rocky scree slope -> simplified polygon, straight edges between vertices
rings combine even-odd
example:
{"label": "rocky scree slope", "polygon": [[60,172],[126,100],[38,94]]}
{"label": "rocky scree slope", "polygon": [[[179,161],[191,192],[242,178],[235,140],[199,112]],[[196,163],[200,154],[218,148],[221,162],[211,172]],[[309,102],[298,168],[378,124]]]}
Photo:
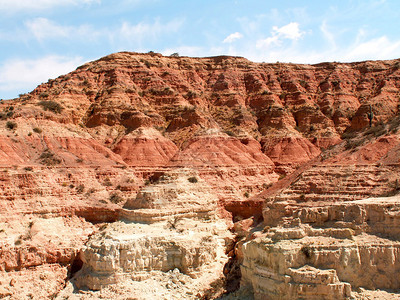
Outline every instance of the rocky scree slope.
{"label": "rocky scree slope", "polygon": [[[80,67],[75,71],[38,86],[35,90],[16,99],[0,102],[0,178],[2,254],[0,261],[1,279],[0,294],[5,297],[17,297],[27,293],[49,297],[58,294],[68,279],[83,266],[68,286],[59,295],[68,295],[80,288],[101,289],[94,295],[107,298],[116,293],[113,285],[126,292],[144,293],[151,273],[158,279],[151,284],[155,294],[173,295],[182,291],[181,298],[212,297],[237,288],[242,273],[241,289],[236,293],[247,293],[253,297],[337,297],[360,296],[375,288],[398,289],[396,283],[382,283],[398,271],[396,251],[392,253],[389,271],[371,268],[371,276],[362,281],[353,280],[340,269],[348,266],[351,257],[335,262],[311,258],[314,253],[335,247],[330,253],[337,258],[337,251],[353,251],[354,247],[364,247],[371,258],[373,249],[397,249],[397,233],[386,228],[395,228],[397,197],[389,203],[385,200],[356,201],[363,198],[395,195],[398,190],[398,120],[400,60],[343,64],[329,63],[310,65],[252,63],[244,58],[223,56],[206,58],[166,57],[156,53],[143,54],[123,52],[110,55]],[[39,276],[47,288],[21,290],[19,283],[29,271]],[[126,284],[132,263],[139,265],[140,272],[132,275],[137,286]],[[392,225],[374,231],[369,228],[391,215]],[[325,236],[332,236],[326,247],[312,248]],[[161,253],[170,253],[166,262],[155,259]],[[166,230],[161,240],[154,231],[154,227]],[[202,271],[220,275],[205,279],[200,275]],[[180,244],[174,239],[198,241],[190,245]],[[360,272],[363,262],[354,266],[351,273]],[[290,251],[283,251],[279,243],[288,243]],[[211,248],[217,251],[209,256],[201,256]],[[273,247],[266,253],[256,248]],[[141,257],[139,248],[150,250]],[[346,217],[348,208],[357,212]],[[277,255],[279,268],[272,266]],[[121,221],[104,227],[104,222]],[[290,256],[290,262],[280,264]]]}

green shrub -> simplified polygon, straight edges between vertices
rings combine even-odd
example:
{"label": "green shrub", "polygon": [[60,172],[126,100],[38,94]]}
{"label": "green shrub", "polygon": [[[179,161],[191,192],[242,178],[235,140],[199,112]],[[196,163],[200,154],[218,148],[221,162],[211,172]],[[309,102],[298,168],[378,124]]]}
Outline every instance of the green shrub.
{"label": "green shrub", "polygon": [[347,131],[343,133],[341,137],[343,139],[350,139],[356,137],[357,133],[358,132],[352,131]]}
{"label": "green shrub", "polygon": [[109,178],[108,177],[104,179],[106,180],[103,181],[103,186],[112,186],[112,184]]}
{"label": "green shrub", "polygon": [[40,128],[36,127],[32,129],[34,130],[33,131],[36,133],[40,133],[38,134],[42,133],[42,130]]}
{"label": "green shrub", "polygon": [[263,90],[261,94],[262,95],[270,95],[271,93],[271,92],[267,90]]}
{"label": "green shrub", "polygon": [[308,83],[304,80],[299,80],[299,84],[303,87],[306,88],[308,85]]}
{"label": "green shrub", "polygon": [[230,130],[226,130],[225,132],[227,135],[232,137],[235,136],[234,132],[233,132]]}
{"label": "green shrub", "polygon": [[[86,198],[87,197],[88,197],[95,192],[97,191],[93,188],[90,189],[85,193]],[[106,203],[105,200],[99,200],[101,201],[105,201],[102,203]]]}
{"label": "green shrub", "polygon": [[39,98],[46,98],[50,95],[46,92],[42,92],[39,96]]}
{"label": "green shrub", "polygon": [[272,181],[271,183],[266,184],[268,183],[263,183],[262,187],[264,188],[262,189],[267,189],[273,185]]}
{"label": "green shrub", "polygon": [[39,102],[38,101],[38,105],[42,106],[42,107],[46,112],[47,110],[56,113],[61,113],[61,112],[63,109],[63,107],[57,102],[50,100],[44,100]]}
{"label": "green shrub", "polygon": [[144,63],[148,69],[149,68],[151,67],[151,63],[148,61],[144,61]]}
{"label": "green shrub", "polygon": [[379,124],[376,126],[370,127],[365,133],[366,135],[371,134],[375,137],[377,137],[383,135],[387,133],[387,129],[386,129],[384,124]]}
{"label": "green shrub", "polygon": [[83,184],[81,184],[76,187],[77,193],[83,193],[84,189],[85,188]]}
{"label": "green shrub", "polygon": [[196,97],[197,97],[197,93],[193,91],[192,92],[191,90],[187,92],[186,97],[188,99],[192,99]]}
{"label": "green shrub", "polygon": [[198,181],[198,179],[196,177],[192,176],[193,177],[189,177],[188,180],[190,183],[197,183]]}
{"label": "green shrub", "polygon": [[116,193],[112,193],[110,196],[109,201],[110,199],[110,202],[117,204],[123,201],[123,198]]}
{"label": "green shrub", "polygon": [[354,149],[362,145],[365,142],[361,139],[348,139],[350,140],[346,140],[345,149],[347,150]]}
{"label": "green shrub", "polygon": [[17,127],[17,126],[16,122],[11,121],[7,121],[6,126],[7,129],[12,130],[16,129]]}
{"label": "green shrub", "polygon": [[43,151],[39,158],[40,159],[42,164],[50,166],[53,165],[59,164],[61,163],[61,159],[60,159],[52,152],[48,149],[47,149]]}

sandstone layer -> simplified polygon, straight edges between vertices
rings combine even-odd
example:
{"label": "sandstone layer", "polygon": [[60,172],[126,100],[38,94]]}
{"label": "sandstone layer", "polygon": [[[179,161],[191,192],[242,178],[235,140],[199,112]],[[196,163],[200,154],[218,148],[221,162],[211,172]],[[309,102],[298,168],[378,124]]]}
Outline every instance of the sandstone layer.
{"label": "sandstone layer", "polygon": [[[229,292],[228,298],[290,299],[398,298],[399,247],[398,210],[400,140],[399,133],[400,60],[350,63],[325,63],[310,65],[253,63],[244,58],[223,56],[205,58],[165,57],[160,54],[120,52],[88,63],[70,73],[42,84],[33,91],[16,99],[0,102],[0,296],[9,299],[32,298],[147,298],[213,299]],[[25,278],[32,278],[27,289],[22,289]]]}
{"label": "sandstone layer", "polygon": [[400,216],[399,196],[386,198],[372,198],[363,200],[349,201],[329,205],[323,204],[299,204],[279,203],[267,207],[264,212],[264,219],[269,226],[252,240],[243,244],[240,250],[243,256],[242,275],[243,285],[251,284],[256,299],[295,299],[303,297],[309,299],[343,299],[351,297],[353,288],[357,292],[360,287],[371,290],[379,289],[390,290],[399,290],[397,275],[400,270],[400,249],[398,225]]}

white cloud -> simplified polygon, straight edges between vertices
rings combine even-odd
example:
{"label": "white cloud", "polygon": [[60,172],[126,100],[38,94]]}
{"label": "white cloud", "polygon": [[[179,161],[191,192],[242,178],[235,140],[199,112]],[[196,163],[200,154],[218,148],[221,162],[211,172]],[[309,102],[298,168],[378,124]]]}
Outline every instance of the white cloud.
{"label": "white cloud", "polygon": [[265,39],[261,39],[257,41],[256,42],[256,47],[259,48],[267,48],[273,45],[277,46],[280,45],[281,41],[284,39],[295,41],[301,38],[305,33],[306,32],[301,31],[298,23],[296,22],[292,22],[288,24],[281,27],[273,26],[271,34],[271,36]]}
{"label": "white cloud", "polygon": [[312,50],[304,51],[302,45],[294,44],[284,47],[280,46],[274,47],[265,51],[258,51],[251,45],[236,51],[241,55],[251,60],[260,62],[264,61],[273,63],[278,61],[283,62],[302,63],[311,64],[329,61],[350,62],[369,60],[378,60],[395,59],[399,57],[400,49],[400,39],[395,40],[391,40],[386,36],[369,39],[361,38],[362,34],[359,33],[360,39],[356,39],[353,44],[343,46],[339,45],[333,35],[332,43],[338,46],[335,49],[330,42],[323,46]]}
{"label": "white cloud", "polygon": [[28,0],[0,0],[0,11],[11,12],[21,11],[26,10],[32,11],[43,10],[49,9],[58,6],[68,6],[72,5],[74,6],[84,4],[100,3],[102,0],[34,0],[36,1]]}
{"label": "white cloud", "polygon": [[64,38],[68,36],[71,29],[67,27],[61,26],[45,18],[36,18],[36,19],[28,21],[25,24],[29,31],[34,35],[36,39],[41,40],[45,39],[46,38],[52,38],[57,37]]}
{"label": "white cloud", "polygon": [[73,37],[74,39],[79,38],[83,38],[91,40],[98,36],[99,32],[87,25],[75,26],[63,26],[56,23],[48,19],[44,18],[35,18],[37,19],[30,20],[25,23],[25,25],[31,35],[33,35],[37,40],[42,41],[46,39],[51,39],[55,38],[60,39],[70,38]]}
{"label": "white cloud", "polygon": [[301,32],[299,28],[299,24],[296,22],[292,22],[288,24],[279,28],[280,27],[274,26],[273,29],[273,35],[274,35],[288,39],[294,40],[298,40],[300,38],[304,35],[304,32]]}
{"label": "white cloud", "polygon": [[236,33],[233,33],[226,37],[223,41],[223,43],[230,43],[234,42],[234,41],[242,38],[244,36],[240,33],[238,32],[234,32]]}
{"label": "white cloud", "polygon": [[261,39],[256,41],[256,47],[259,48],[267,48],[271,45],[275,44],[278,45],[279,43],[279,37],[277,36],[272,36],[265,39]]}
{"label": "white cloud", "polygon": [[48,56],[36,60],[30,59],[25,60],[21,59],[10,60],[5,62],[0,67],[0,93],[3,93],[15,90],[24,91],[24,92],[32,90],[38,85],[43,82],[45,82],[50,78],[55,78],[63,74],[70,72],[83,63],[82,58],[77,57]]}
{"label": "white cloud", "polygon": [[368,59],[375,60],[395,58],[398,58],[400,51],[400,40],[395,41],[391,41],[385,36],[380,36],[382,37],[372,39],[364,42],[360,42],[352,46],[343,56],[344,61],[351,61],[364,60]]}
{"label": "white cloud", "polygon": [[[101,38],[109,41],[111,45],[122,49],[133,46],[140,48],[143,42],[152,42],[165,35],[177,32],[182,26],[185,20],[181,19],[174,19],[168,22],[163,22],[156,20],[152,23],[142,22],[135,24],[126,21],[114,28],[109,27],[95,28],[87,24],[76,26],[67,26],[61,25],[51,20],[44,18],[36,18],[25,22],[26,32],[19,31],[19,35],[9,36],[9,38],[20,39],[34,38],[41,42],[50,39],[57,39],[62,41],[69,40],[75,42],[80,39],[86,42],[91,41],[97,41]],[[3,38],[7,37],[4,34]]]}
{"label": "white cloud", "polygon": [[332,48],[336,48],[336,44],[334,35],[329,30],[327,24],[328,23],[324,20],[321,25],[320,27],[321,33],[322,31],[323,36],[329,43]]}

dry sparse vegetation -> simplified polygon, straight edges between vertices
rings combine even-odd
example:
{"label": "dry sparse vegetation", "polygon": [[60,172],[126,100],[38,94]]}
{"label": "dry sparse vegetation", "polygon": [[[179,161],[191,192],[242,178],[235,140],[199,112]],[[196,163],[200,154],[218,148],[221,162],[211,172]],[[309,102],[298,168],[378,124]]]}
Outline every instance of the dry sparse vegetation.
{"label": "dry sparse vegetation", "polygon": [[57,102],[50,100],[45,100],[38,102],[38,105],[42,107],[44,111],[50,111],[56,113],[61,113],[63,109],[63,107]]}
{"label": "dry sparse vegetation", "polygon": [[61,163],[61,159],[60,159],[49,149],[47,149],[43,151],[39,158],[40,159],[42,164],[49,166],[56,165]]}
{"label": "dry sparse vegetation", "polygon": [[17,127],[17,123],[13,121],[7,121],[6,126],[7,129],[12,130],[16,129]]}

